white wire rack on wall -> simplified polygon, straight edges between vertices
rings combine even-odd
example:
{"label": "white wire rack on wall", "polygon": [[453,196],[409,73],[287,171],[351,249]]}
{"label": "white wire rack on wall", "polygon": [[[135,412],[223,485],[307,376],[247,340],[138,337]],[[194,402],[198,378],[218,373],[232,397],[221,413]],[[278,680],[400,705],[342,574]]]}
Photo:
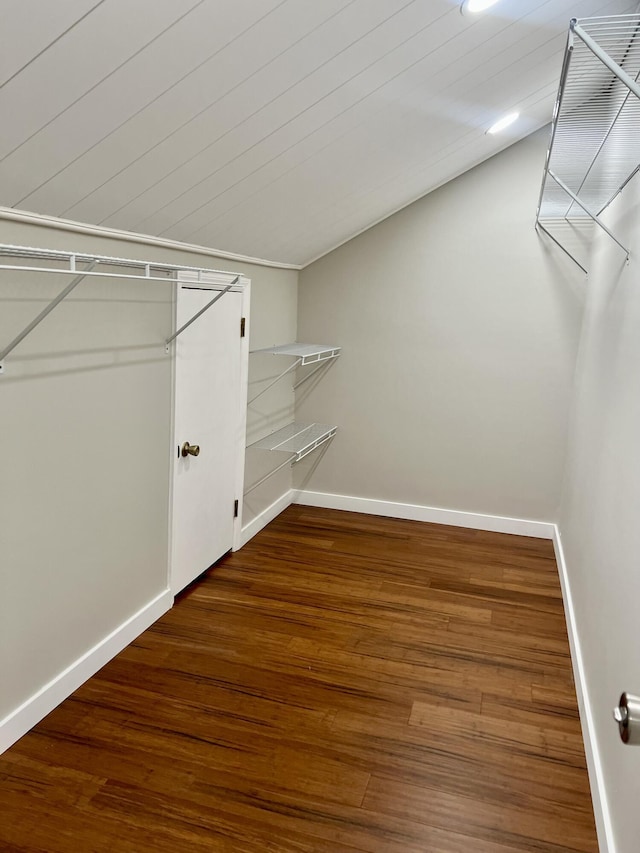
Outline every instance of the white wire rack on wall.
{"label": "white wire rack on wall", "polygon": [[600,217],[640,167],[640,14],[572,19],[553,117],[551,139],[546,159],[535,225],[546,234],[586,272],[594,229],[602,229],[628,257],[628,250]]}
{"label": "white wire rack on wall", "polygon": [[[195,267],[83,253],[0,244],[0,258],[12,258],[19,262],[10,263],[0,261],[0,271],[19,273],[27,272],[73,278],[9,343],[0,348],[0,374],[4,373],[4,359],[87,277],[184,284],[193,287],[199,284],[217,292],[211,300],[182,326],[164,341],[166,352],[170,351],[170,344],[227,292],[240,284],[241,275],[209,268]],[[212,277],[221,279],[219,285],[212,283]],[[180,273],[187,277],[181,279]]]}
{"label": "white wire rack on wall", "polygon": [[294,464],[298,462],[310,453],[333,438],[338,430],[336,426],[316,423],[308,424],[294,422],[272,433],[266,437],[250,445],[251,448],[277,452],[287,454],[287,458],[244,491],[247,495],[283,468]]}
{"label": "white wire rack on wall", "polygon": [[296,342],[290,344],[252,350],[251,354],[265,354],[294,357],[295,361],[265,386],[248,401],[249,405],[259,398],[281,379],[286,375],[299,367],[309,365],[317,365],[315,369],[306,374],[293,386],[294,390],[314,375],[317,371],[326,367],[328,363],[340,356],[341,347],[316,344],[304,344]]}
{"label": "white wire rack on wall", "polygon": [[[249,445],[251,449],[274,451],[287,454],[287,458],[246,489],[245,495],[251,492],[284,467],[295,464],[313,451],[333,438],[337,431],[337,426],[316,423],[306,424],[294,422]],[[292,364],[274,378],[248,401],[249,406],[271,388],[286,375],[300,367],[314,365],[313,369],[292,385],[295,390],[319,371],[325,369],[339,357],[341,352],[341,346],[293,342],[293,343],[252,350],[252,354],[283,356],[295,359]]]}

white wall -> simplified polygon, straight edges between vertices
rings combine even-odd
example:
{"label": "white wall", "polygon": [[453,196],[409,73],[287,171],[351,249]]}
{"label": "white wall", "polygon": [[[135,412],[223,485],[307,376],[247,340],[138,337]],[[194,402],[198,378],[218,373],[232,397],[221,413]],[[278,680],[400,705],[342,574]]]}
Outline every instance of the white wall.
{"label": "white wall", "polygon": [[621,251],[603,234],[597,241],[590,266],[587,302],[576,379],[576,393],[570,433],[569,460],[559,522],[585,670],[587,692],[594,723],[594,734],[601,761],[605,792],[611,814],[616,853],[636,853],[640,845],[640,749],[622,745],[611,712],[623,690],[640,695],[640,642],[638,638],[638,603],[640,599],[640,267],[640,176],[636,176],[607,213],[607,222],[632,251],[628,266]]}
{"label": "white wall", "polygon": [[[170,285],[86,281],[6,358],[6,372],[0,379],[0,416],[3,456],[0,484],[0,721],[20,706],[166,588],[171,416],[171,361],[163,347],[172,325],[172,291]],[[252,280],[252,340],[262,341],[285,332],[295,323],[297,273],[117,240],[71,233],[55,228],[0,221],[0,242],[242,271]],[[0,345],[7,343],[69,279],[5,273],[0,278]],[[291,487],[290,480],[274,484],[260,497],[266,504]]]}
{"label": "white wall", "polygon": [[342,345],[345,352],[324,378],[298,396],[298,419],[338,424],[339,432],[319,464],[311,458],[297,466],[296,484],[310,490],[529,519],[555,520],[565,453],[566,427],[582,308],[583,276],[576,266],[534,231],[534,219],[548,135],[548,129],[529,137],[405,209],[301,271],[298,340]]}

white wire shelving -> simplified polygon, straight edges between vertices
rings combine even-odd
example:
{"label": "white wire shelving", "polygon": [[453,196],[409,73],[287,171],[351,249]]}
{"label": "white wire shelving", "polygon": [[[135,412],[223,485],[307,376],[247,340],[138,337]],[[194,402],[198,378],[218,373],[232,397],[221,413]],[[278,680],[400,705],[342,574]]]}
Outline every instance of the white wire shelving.
{"label": "white wire shelving", "polygon": [[192,287],[200,285],[209,289],[219,291],[210,302],[164,342],[167,353],[172,341],[231,289],[235,287],[242,288],[241,274],[207,268],[82,253],[4,244],[0,244],[0,258],[12,258],[21,261],[14,263],[0,262],[0,272],[22,272],[74,277],[44,308],[41,312],[6,345],[0,349],[0,374],[4,373],[4,360],[85,278],[116,279],[184,284]]}
{"label": "white wire shelving", "polygon": [[286,375],[300,367],[313,364],[318,365],[315,369],[309,372],[292,386],[295,390],[321,369],[340,355],[341,347],[318,344],[304,344],[295,342],[295,343],[251,350],[251,354],[265,354],[294,357],[296,360],[264,387],[248,401],[249,405],[265,393]]}
{"label": "white wire shelving", "polygon": [[335,435],[338,427],[316,423],[310,424],[304,424],[295,422],[282,428],[251,445],[254,448],[289,453],[293,457],[290,461],[297,462]]}
{"label": "white wire shelving", "polygon": [[[287,453],[287,458],[246,490],[245,495],[251,492],[284,467],[295,464],[335,436],[338,427],[319,423],[305,424],[294,422],[249,445],[247,449],[254,449]],[[286,375],[300,367],[311,365],[316,365],[314,369],[307,373],[292,386],[294,390],[341,355],[341,347],[332,345],[297,343],[293,343],[252,350],[252,354],[284,356],[292,357],[296,360],[271,381],[248,401],[249,406]]]}
{"label": "white wire shelving", "polygon": [[590,248],[595,229],[603,230],[618,245],[628,258],[629,252],[600,217],[640,167],[640,13],[629,15],[576,19],[571,21],[558,93],[554,110],[550,143],[547,154],[535,224],[586,272]]}
{"label": "white wire shelving", "polygon": [[295,464],[322,445],[334,437],[337,431],[337,426],[316,423],[308,424],[294,422],[249,445],[249,449],[258,449],[287,454],[287,458],[280,464],[251,486],[244,492],[247,494],[255,489],[277,472],[286,466]]}
{"label": "white wire shelving", "polygon": [[261,353],[277,355],[292,356],[300,359],[302,365],[314,363],[337,357],[340,353],[341,347],[316,344],[304,344],[295,342],[295,343],[264,348],[250,351],[253,353]]}

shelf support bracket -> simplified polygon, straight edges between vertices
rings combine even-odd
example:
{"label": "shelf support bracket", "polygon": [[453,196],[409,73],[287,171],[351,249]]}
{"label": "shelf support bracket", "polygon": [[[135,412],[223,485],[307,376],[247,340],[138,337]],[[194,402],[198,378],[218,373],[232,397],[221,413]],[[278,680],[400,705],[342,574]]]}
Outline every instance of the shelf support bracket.
{"label": "shelf support bracket", "polygon": [[261,396],[286,375],[297,368],[302,362],[303,358],[297,358],[295,362],[287,368],[249,400],[247,404],[249,405]]}
{"label": "shelf support bracket", "polygon": [[317,366],[311,371],[309,372],[297,382],[293,385],[293,390],[295,390],[319,371],[325,369],[337,356],[333,356],[328,359],[325,359]]}
{"label": "shelf support bracket", "polygon": [[98,263],[94,259],[82,273],[74,277],[72,281],[33,319],[0,353],[0,373],[4,373],[4,360],[22,340],[24,340],[71,292],[86,276]]}
{"label": "shelf support bracket", "polygon": [[260,486],[276,473],[284,468],[284,467],[292,465],[295,458],[296,454],[294,453],[278,466],[270,471],[247,489],[244,493],[245,496]]}
{"label": "shelf support bracket", "polygon": [[586,274],[588,274],[588,271],[562,243],[546,228],[538,218],[536,221],[536,228],[538,228],[545,234]]}
{"label": "shelf support bracket", "polygon": [[629,251],[615,236],[611,231],[593,211],[585,204],[578,197],[560,178],[555,175],[553,171],[548,170],[548,174],[561,189],[570,196],[575,203],[603,230],[607,233],[614,242],[625,252],[627,259],[629,258]]}
{"label": "shelf support bracket", "polygon": [[169,346],[175,339],[219,300],[239,281],[240,276],[238,275],[201,309],[189,320],[168,338],[165,340],[165,348],[166,352],[169,352]]}

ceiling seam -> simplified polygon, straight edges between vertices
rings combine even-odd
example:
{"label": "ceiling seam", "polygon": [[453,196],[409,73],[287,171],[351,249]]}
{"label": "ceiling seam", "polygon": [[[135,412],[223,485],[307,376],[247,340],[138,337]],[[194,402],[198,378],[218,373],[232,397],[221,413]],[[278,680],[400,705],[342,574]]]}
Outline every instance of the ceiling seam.
{"label": "ceiling seam", "polygon": [[[327,93],[299,112],[292,118],[280,125],[274,130],[270,132],[254,143],[220,167],[204,176],[201,176],[197,182],[193,184],[186,190],[176,196],[168,203],[154,212],[154,214],[174,203],[178,199],[185,195],[204,181],[220,172],[228,166],[282,129],[290,124],[294,121],[353,80],[370,68],[378,61],[378,58],[372,63]],[[298,80],[288,89],[281,93],[275,98],[256,111],[258,113],[270,106],[276,100],[324,67],[332,62],[359,42],[384,25],[390,20],[410,6],[415,4],[418,0],[411,0],[398,10],[344,48],[303,77]],[[250,116],[232,128],[212,143],[196,154],[193,159],[201,154],[218,141],[241,125],[251,117]],[[171,227],[174,227],[186,218],[192,215],[214,199],[209,199],[208,201],[193,209],[182,218],[173,223]],[[380,57],[384,58],[394,51],[395,48]],[[188,164],[191,160],[187,160],[182,165]],[[449,11],[438,17],[444,17]],[[409,36],[405,41],[410,40]],[[144,223],[145,219],[139,222]]]}
{"label": "ceiling seam", "polygon": [[[453,181],[497,155],[503,152],[524,139],[520,139],[506,143],[491,154],[489,158],[479,159],[470,166],[466,166],[456,173],[406,201],[390,212],[371,222],[338,243],[323,251],[312,259],[301,263],[302,270],[354,239],[360,236],[403,210]],[[540,132],[548,122],[534,129],[532,133]]]}
{"label": "ceiling seam", "polygon": [[[395,13],[352,42],[346,47],[334,54],[305,75],[297,80],[284,90],[280,92],[269,101],[222,134],[188,159],[183,161],[174,169],[162,176],[162,181],[191,162],[220,141],[264,110],[308,78],[333,61],[339,56],[352,47],[372,32],[409,6],[413,5],[418,0],[410,0]],[[309,106],[295,116],[268,134],[217,169],[203,176],[199,176],[198,180],[187,189],[175,196],[164,205],[154,210],[152,214],[138,221],[134,227],[142,227],[147,219],[170,206],[204,181],[216,174],[245,153],[251,150],[257,145],[297,118],[317,103]],[[263,67],[263,68],[282,56],[318,29],[343,12],[348,6],[339,10],[312,31],[301,38]],[[129,201],[122,208],[110,214],[108,218],[115,215],[121,210],[137,200],[159,182],[157,182]],[[173,227],[183,220],[179,220],[170,227]],[[194,212],[197,208],[190,211],[187,216]],[[357,0],[351,0],[349,6]]]}
{"label": "ceiling seam", "polygon": [[[262,169],[266,167],[287,153],[293,148],[302,143],[344,114],[368,98],[373,96],[381,89],[422,62],[429,56],[441,49],[445,45],[457,38],[459,34],[456,34],[445,41],[432,51],[414,62],[406,66],[403,70],[392,76],[379,86],[340,112],[335,114],[330,120],[320,127],[303,137],[288,148],[282,151],[248,175],[244,177],[217,195],[208,200],[205,204],[210,203],[235,187],[243,181],[252,176]],[[302,165],[317,156],[339,140],[350,134],[370,121],[372,117],[366,117],[368,118],[338,136],[322,147],[300,163],[283,173],[265,186],[270,186],[280,180],[286,175],[294,171]],[[206,222],[205,224],[189,232],[185,235],[185,239],[197,234],[205,228],[210,227],[214,222],[223,217],[229,212],[226,210]],[[441,18],[437,18],[424,28],[404,41],[386,54],[384,56],[389,56],[392,52],[405,44],[425,29],[426,29]],[[448,85],[444,91],[450,89],[466,77],[470,76],[470,72],[465,72],[462,76]],[[249,199],[258,193],[263,191],[265,187],[262,188],[229,209],[234,209],[239,206],[246,203]],[[546,45],[554,39],[549,39],[541,44],[529,53],[533,53]],[[492,75],[491,79],[498,76],[504,72],[504,68]],[[456,60],[447,65],[443,70],[456,65]],[[369,66],[358,73],[356,77],[368,70],[373,66]],[[381,110],[377,110],[376,116],[380,114]],[[187,216],[194,212],[200,208],[196,208]],[[514,60],[509,67],[519,60]],[[503,29],[508,29],[509,24]],[[545,29],[540,26],[540,30]],[[438,96],[442,93],[438,92]],[[431,100],[435,99],[432,96]]]}
{"label": "ceiling seam", "polygon": [[[172,131],[113,175],[106,181],[85,197],[86,199],[94,192],[96,192],[143,158],[198,118],[245,83],[258,74],[275,61],[286,52],[283,51],[252,72],[228,90],[222,95],[206,105],[193,116]],[[354,3],[357,0],[349,0],[348,6],[336,12],[302,36],[286,49],[289,50],[294,47],[306,38],[316,32],[320,27]],[[111,212],[101,220],[101,224],[108,218],[114,216],[127,206],[135,201],[156,184],[154,183],[136,196],[128,200],[126,204]],[[163,177],[167,177],[183,165],[190,161],[186,160],[170,172],[166,173]],[[274,8],[269,15],[281,6],[289,0],[283,0],[285,1]],[[67,212],[81,202],[75,202],[72,206],[63,212]],[[256,111],[242,121],[246,121],[260,110]],[[223,137],[217,137],[216,141]],[[253,28],[251,26],[246,32]],[[261,21],[268,16],[264,16]]]}
{"label": "ceiling seam", "polygon": [[[108,139],[114,134],[177,86],[184,82],[190,75],[196,73],[200,68],[213,59],[276,10],[289,1],[282,0],[276,6],[240,33],[211,54],[158,95],[146,103],[109,132],[71,160],[55,173],[29,192],[19,203],[25,202],[33,195]],[[63,210],[60,215],[63,216],[76,205],[80,204],[92,194],[100,189],[110,180],[114,178],[140,158],[136,158],[119,171],[110,176],[108,180],[95,187],[88,193]]]}
{"label": "ceiling seam", "polygon": [[[188,15],[196,8],[206,1],[204,0],[197,0],[189,10],[181,15],[168,26],[147,42],[127,58],[69,104],[68,104],[53,117],[23,140],[11,150],[0,158],[1,163],[61,116],[112,76],[167,32],[181,20]],[[31,192],[15,203],[20,204],[31,194]]]}
{"label": "ceiling seam", "polygon": [[[246,203],[248,199],[258,194],[258,192],[263,192],[265,188],[280,180],[284,177],[302,166],[302,165],[320,154],[332,145],[336,144],[339,140],[352,133],[356,130],[362,127],[370,121],[372,117],[369,117],[344,133],[336,137],[309,157],[304,160],[300,163],[283,173],[277,178],[250,196],[240,202],[231,209],[233,209]],[[191,239],[191,237],[197,234],[205,228],[211,225],[216,221],[226,215],[227,211],[227,210],[215,217],[204,225],[190,232],[184,236],[184,239]],[[394,79],[417,65],[431,54],[427,54],[427,55],[408,66],[402,71],[395,75],[371,93],[369,94],[374,94],[381,88],[382,88]],[[257,170],[255,170],[253,174],[263,168],[289,151],[293,147],[303,142],[317,131],[322,129],[325,125],[323,126],[302,139],[289,148],[282,152],[262,166]],[[465,72],[462,76],[451,83],[442,91],[446,92],[462,80],[471,75],[470,72]],[[533,54],[537,51],[542,49],[557,37],[555,36],[541,43],[538,47],[531,51],[527,55]],[[505,68],[501,68],[499,72],[494,73],[489,79],[493,79],[503,73],[516,62],[515,61]],[[332,121],[339,117],[353,107],[357,105],[361,101],[358,101],[350,107],[335,115],[331,120]],[[456,62],[455,61],[446,66],[444,70],[451,66],[455,66]],[[442,44],[445,44],[457,37],[453,35],[448,41]],[[232,189],[242,181],[237,181],[230,189]],[[378,110],[375,116],[379,116],[382,110]],[[276,229],[281,226],[274,224],[273,228]],[[542,30],[545,28],[541,27],[538,29]],[[416,91],[415,87],[412,91]],[[432,101],[435,96],[430,99]],[[564,40],[564,35],[561,36]],[[438,96],[441,94],[439,91]],[[240,180],[246,180],[244,178]],[[228,190],[223,191],[227,192]]]}
{"label": "ceiling seam", "polygon": [[[276,155],[264,163],[248,175],[242,178],[231,186],[209,200],[198,208],[194,208],[187,216],[191,215],[204,206],[211,203],[242,182],[286,154],[293,148],[299,145],[343,115],[369,98],[370,98],[392,81],[425,59],[425,56],[408,65],[401,71],[386,80],[378,86],[371,90],[365,95],[349,104],[350,105],[336,113],[327,121],[322,125],[299,139],[287,148],[282,150]],[[443,18],[450,14],[452,10],[448,10],[440,16],[434,19],[415,33],[408,37],[393,48],[377,58],[374,62],[362,69],[346,81],[333,89],[304,110],[297,114],[292,121],[298,118],[310,109],[316,106],[324,100],[329,97],[344,86],[352,82],[375,66],[380,61],[386,58]],[[190,233],[197,233],[204,228],[209,226],[228,211],[225,211],[207,222]],[[260,140],[254,145],[242,152],[241,156],[263,141],[286,125],[282,125],[270,134]],[[346,134],[342,134],[334,139],[320,150],[323,150],[330,145],[337,139],[341,138]],[[206,177],[210,177],[225,168],[227,164]],[[299,166],[299,165],[282,174],[286,174]],[[309,159],[310,159],[319,152],[315,152]],[[178,220],[172,227],[183,220]],[[283,175],[282,175],[274,180],[279,180]],[[246,199],[239,203],[244,203]]]}
{"label": "ceiling seam", "polygon": [[0,84],[0,90],[14,79],[55,44],[72,30],[96,9],[107,0],[100,0],[72,24],[32,57],[32,58]]}

